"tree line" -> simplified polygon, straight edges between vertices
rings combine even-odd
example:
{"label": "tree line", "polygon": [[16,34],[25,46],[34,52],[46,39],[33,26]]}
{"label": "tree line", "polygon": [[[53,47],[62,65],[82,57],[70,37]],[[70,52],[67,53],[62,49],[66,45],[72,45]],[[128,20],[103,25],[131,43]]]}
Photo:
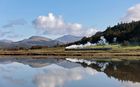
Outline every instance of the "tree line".
{"label": "tree line", "polygon": [[109,43],[113,43],[114,42],[114,38],[116,38],[116,42],[119,43],[125,43],[127,42],[131,44],[139,44],[140,46],[140,21],[133,21],[130,23],[119,23],[116,25],[112,27],[108,26],[106,30],[102,32],[98,32],[94,35],[90,37],[84,37],[79,41],[72,43],[71,43],[67,45],[76,44],[84,44],[88,42],[95,43],[97,43],[100,39],[101,36],[104,36]]}

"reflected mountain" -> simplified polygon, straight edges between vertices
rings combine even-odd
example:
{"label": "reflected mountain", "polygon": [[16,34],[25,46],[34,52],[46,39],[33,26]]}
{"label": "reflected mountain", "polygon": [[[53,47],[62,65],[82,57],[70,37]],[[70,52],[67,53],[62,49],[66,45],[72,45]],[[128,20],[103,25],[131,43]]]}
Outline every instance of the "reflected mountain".
{"label": "reflected mountain", "polygon": [[86,61],[85,60],[81,62],[81,60],[77,61],[76,62],[80,64],[84,67],[90,67],[97,70],[99,72],[103,72],[109,77],[114,77],[114,78],[119,80],[122,81],[129,81],[136,82],[140,82],[140,73],[139,75],[140,69],[139,70],[140,65],[140,61],[112,61],[106,62],[91,60],[88,60],[89,61],[91,62],[91,64],[87,63],[87,60]]}
{"label": "reflected mountain", "polygon": [[25,65],[28,65],[33,68],[41,68],[47,66],[51,64],[56,64],[63,67],[67,68],[71,68],[76,67],[81,65],[79,64],[70,62],[63,59],[53,58],[36,58],[30,57],[26,58],[22,57],[24,58],[16,57],[11,58],[13,57],[6,57],[4,58],[0,58],[0,64],[9,64],[15,62],[21,63]]}

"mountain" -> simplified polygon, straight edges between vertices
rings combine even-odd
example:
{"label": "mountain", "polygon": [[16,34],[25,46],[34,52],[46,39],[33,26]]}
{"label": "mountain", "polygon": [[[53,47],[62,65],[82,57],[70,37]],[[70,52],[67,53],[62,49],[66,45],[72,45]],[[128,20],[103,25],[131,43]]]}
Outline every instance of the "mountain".
{"label": "mountain", "polygon": [[29,48],[33,46],[46,46],[50,47],[55,46],[59,44],[61,44],[63,43],[55,40],[52,40],[48,38],[39,36],[33,36],[27,39],[22,40],[14,43],[16,46],[21,47],[28,47]]}
{"label": "mountain", "polygon": [[14,41],[10,40],[2,39],[4,40],[0,40],[0,42],[7,43],[12,43]]}
{"label": "mountain", "polygon": [[7,48],[12,44],[8,42],[3,41],[5,42],[1,41],[0,42],[0,48]]}
{"label": "mountain", "polygon": [[39,36],[33,36],[27,39],[21,41],[24,41],[26,42],[31,41],[51,41],[51,39],[45,37]]}
{"label": "mountain", "polygon": [[37,58],[33,57],[35,58],[30,57],[26,58],[28,57],[24,58],[26,57],[22,57],[22,60],[21,57],[3,57],[5,58],[0,58],[0,64],[10,64],[14,62],[21,63],[25,65],[28,65],[33,68],[42,68],[52,64],[55,64],[65,68],[69,68],[68,69],[81,66],[81,65],[76,63],[70,62],[66,60],[62,59],[50,58],[45,59],[43,58]]}
{"label": "mountain", "polygon": [[56,39],[55,40],[65,43],[69,43],[73,42],[78,41],[83,38],[81,37],[70,35],[65,35]]}
{"label": "mountain", "polygon": [[97,32],[96,34],[92,36],[87,38],[85,37],[83,38],[79,41],[72,43],[71,43],[68,45],[75,44],[84,44],[88,42],[97,43],[100,39],[101,36],[104,36],[109,43],[113,43],[114,38],[116,38],[116,42],[119,43],[123,43],[127,42],[131,44],[138,45],[140,45],[140,21],[134,22],[134,21],[130,23],[121,23],[116,25],[112,27],[108,27],[105,31],[101,32]]}
{"label": "mountain", "polygon": [[13,42],[14,41],[3,39],[5,40],[0,40],[0,48],[6,48],[10,47],[10,46]]}
{"label": "mountain", "polygon": [[63,43],[58,41],[49,39],[49,38],[38,36],[34,36],[30,37],[30,38],[15,42],[14,42],[7,40],[1,40],[0,43],[0,48],[4,48],[8,49],[15,48],[31,48],[33,46],[45,46],[52,47],[60,44],[61,46]]}

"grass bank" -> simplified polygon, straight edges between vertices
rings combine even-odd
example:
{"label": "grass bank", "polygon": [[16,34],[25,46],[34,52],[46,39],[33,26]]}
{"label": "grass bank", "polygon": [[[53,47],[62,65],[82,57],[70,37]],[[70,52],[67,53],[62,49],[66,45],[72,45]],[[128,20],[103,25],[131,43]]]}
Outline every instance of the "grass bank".
{"label": "grass bank", "polygon": [[112,50],[92,50],[84,51],[86,50],[82,51],[84,50],[74,51],[75,50],[70,51],[66,51],[64,47],[57,47],[51,48],[39,49],[19,50],[0,50],[0,55],[10,55],[8,56],[15,55],[19,55],[34,56],[48,56],[63,57],[70,57],[85,58],[131,58],[129,59],[134,58],[140,59],[139,56],[140,58],[140,46],[128,46],[124,47],[118,46],[112,46]]}

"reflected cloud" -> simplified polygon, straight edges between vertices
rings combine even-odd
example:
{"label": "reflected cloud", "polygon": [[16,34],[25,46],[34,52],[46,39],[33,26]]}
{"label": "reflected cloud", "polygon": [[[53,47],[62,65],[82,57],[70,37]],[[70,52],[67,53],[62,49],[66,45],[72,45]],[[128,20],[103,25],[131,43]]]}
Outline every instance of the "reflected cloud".
{"label": "reflected cloud", "polygon": [[81,80],[87,76],[85,74],[93,75],[97,74],[97,71],[93,69],[89,68],[76,67],[74,68],[69,69],[61,67],[57,65],[54,65],[54,64],[50,66],[51,67],[46,70],[44,70],[44,72],[40,74],[37,74],[33,80],[33,81],[37,86],[38,87],[58,87],[56,86],[62,87],[64,84],[65,83],[69,82],[67,81],[77,80]]}
{"label": "reflected cloud", "polygon": [[1,63],[0,66],[0,71],[4,73],[10,73],[22,68],[23,68],[23,64],[15,62],[11,62],[13,63],[5,64],[4,67]]}
{"label": "reflected cloud", "polygon": [[0,67],[0,72],[9,72],[11,71],[1,66]]}
{"label": "reflected cloud", "polygon": [[136,83],[138,82],[134,83],[130,81],[126,81],[128,82],[122,82],[122,87],[140,87],[140,83]]}
{"label": "reflected cloud", "polygon": [[3,79],[7,81],[5,82],[11,83],[17,85],[22,85],[26,83],[27,82],[23,79],[15,79],[14,77],[10,76],[3,76]]}

